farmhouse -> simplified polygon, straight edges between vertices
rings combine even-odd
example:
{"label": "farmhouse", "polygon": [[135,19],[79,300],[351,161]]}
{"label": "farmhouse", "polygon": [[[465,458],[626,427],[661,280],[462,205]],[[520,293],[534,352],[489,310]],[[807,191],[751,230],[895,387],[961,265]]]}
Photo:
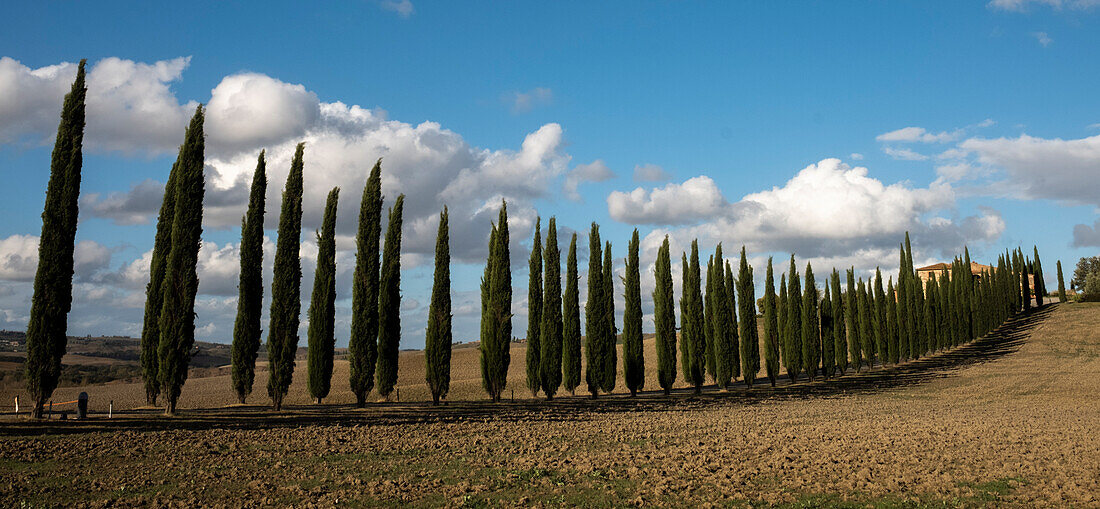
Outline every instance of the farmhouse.
{"label": "farmhouse", "polygon": [[[937,280],[950,279],[951,263],[942,262],[916,269],[917,275],[926,286],[934,273]],[[993,273],[997,268],[971,261],[970,266],[971,272],[973,279],[980,279],[984,273]],[[1034,291],[1035,285],[1033,274],[1028,274],[1028,283],[1031,290]]]}

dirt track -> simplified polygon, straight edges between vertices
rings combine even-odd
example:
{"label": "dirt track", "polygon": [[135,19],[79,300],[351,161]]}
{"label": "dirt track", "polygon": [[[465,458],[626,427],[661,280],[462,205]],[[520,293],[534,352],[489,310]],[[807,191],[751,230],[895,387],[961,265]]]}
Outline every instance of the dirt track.
{"label": "dirt track", "polygon": [[631,503],[695,506],[703,503],[841,505],[847,501],[891,505],[981,506],[986,505],[1100,507],[1100,400],[1100,304],[1052,306],[1006,326],[1000,334],[932,358],[831,381],[691,396],[605,397],[596,402],[572,397],[549,403],[526,400],[496,405],[480,401],[456,401],[438,410],[422,403],[382,404],[361,411],[348,406],[300,406],[278,416],[256,407],[193,411],[173,420],[137,413],[120,419],[41,424],[6,421],[0,427],[0,489],[6,500],[50,504],[79,502],[137,505],[152,499],[157,503],[253,505],[292,503],[392,505],[547,504],[621,505]]}

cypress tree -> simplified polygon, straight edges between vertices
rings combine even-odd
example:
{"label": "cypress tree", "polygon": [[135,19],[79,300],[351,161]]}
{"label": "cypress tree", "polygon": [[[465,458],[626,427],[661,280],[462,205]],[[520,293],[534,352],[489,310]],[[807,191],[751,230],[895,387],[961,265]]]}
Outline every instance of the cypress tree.
{"label": "cypress tree", "polygon": [[613,391],[616,383],[617,349],[614,303],[614,288],[613,263],[611,251],[611,243],[607,241],[603,252],[604,258],[601,280],[604,286],[602,297],[607,300],[603,309],[604,317],[607,323],[603,329],[605,336],[601,343],[604,349],[601,388],[608,393]]}
{"label": "cypress tree", "polygon": [[917,358],[929,352],[929,347],[927,343],[927,339],[929,331],[925,317],[925,309],[926,299],[923,284],[918,280],[914,279],[912,287],[915,292],[916,298],[915,300],[918,312],[915,316],[915,329],[914,344],[916,345],[913,357]]}
{"label": "cypress tree", "polygon": [[187,377],[187,369],[194,340],[194,302],[198,285],[196,269],[202,230],[202,204],[204,196],[204,111],[199,105],[187,130],[179,164],[171,236],[172,241],[165,267],[165,279],[162,285],[162,305],[158,324],[159,334],[158,356],[160,360],[157,373],[167,400],[166,415],[174,415],[179,395]]}
{"label": "cypress tree", "polygon": [[[742,367],[741,362],[741,357],[739,353],[740,338],[738,314],[738,305],[739,301],[736,297],[737,287],[732,271],[730,262],[727,258],[725,261],[725,292],[728,297],[727,302],[729,310],[730,323],[729,326],[731,341],[730,353],[731,352],[730,364],[732,368],[732,379],[735,380],[741,376]],[[750,307],[755,308],[754,299],[749,298]],[[757,369],[759,369],[759,353],[757,350]],[[755,314],[753,321],[755,323]],[[749,269],[751,274],[751,266]]]}
{"label": "cypress tree", "polygon": [[[498,230],[495,224],[491,224],[491,230],[489,238],[487,260],[480,286],[481,300],[479,362],[481,370],[483,387],[488,392],[499,383],[492,378],[496,376],[495,360],[493,357],[499,350],[495,345],[497,331],[495,329],[497,321],[496,313],[490,293],[490,287],[492,283],[495,258],[497,254]],[[490,398],[495,401],[495,396],[490,392]]]}
{"label": "cypress tree", "polygon": [[835,365],[833,354],[833,336],[835,332],[835,325],[832,301],[831,285],[826,283],[824,295],[820,305],[820,329],[822,350],[822,373],[823,377],[828,378],[832,376],[834,371]]}
{"label": "cypress tree", "polygon": [[1043,298],[1047,293],[1045,285],[1045,279],[1042,270],[1041,262],[1037,248],[1037,246],[1033,246],[1034,260],[1033,258],[1036,290],[1035,293],[1036,303],[1036,307],[1043,307]]}
{"label": "cypress tree", "polygon": [[[760,367],[760,348],[756,318],[754,281],[752,269],[748,264],[745,247],[742,246],[737,285],[737,300],[740,317],[739,327],[740,345],[740,357],[742,365],[742,372],[746,385],[752,387]],[[732,279],[732,273],[728,273],[728,279]]]}
{"label": "cypress tree", "polygon": [[562,366],[564,386],[572,395],[580,383],[581,349],[580,319],[579,306],[579,278],[576,253],[576,246],[577,236],[574,231],[571,238],[567,259],[566,285],[563,300],[563,359]]}
{"label": "cypress tree", "polygon": [[378,391],[380,396],[387,399],[395,386],[398,374],[399,343],[401,334],[400,325],[400,249],[402,234],[404,194],[398,196],[390,210],[380,270],[379,316],[378,363],[376,370]]}
{"label": "cypress tree", "polygon": [[889,278],[886,294],[886,335],[887,351],[890,362],[897,364],[900,362],[900,354],[898,330],[898,306],[895,297],[895,293],[892,278]]}
{"label": "cypress tree", "polygon": [[[151,255],[150,278],[146,288],[146,298],[141,346],[141,358],[143,379],[146,392],[146,401],[148,405],[155,405],[160,391],[160,381],[158,375],[159,360],[158,351],[160,339],[159,328],[159,320],[162,306],[164,275],[168,254],[171,248],[171,232],[175,207],[178,169],[183,147],[181,144],[177,160],[172,166],[165,188],[157,224],[153,250]],[[242,265],[242,278],[244,269]]]}
{"label": "cypress tree", "polygon": [[526,384],[534,397],[539,393],[541,381],[540,344],[541,335],[539,327],[542,320],[542,306],[543,302],[542,287],[543,265],[540,226],[541,218],[537,217],[529,260],[528,313],[526,360]]}
{"label": "cypress tree", "polygon": [[[900,260],[899,271],[896,288],[896,293],[892,298],[896,299],[896,304],[900,313],[896,316],[897,324],[897,332],[899,348],[898,352],[900,360],[908,359],[911,355],[910,347],[911,339],[911,325],[909,312],[909,303],[910,295],[908,283],[906,263],[906,254],[905,245],[901,243],[900,250]],[[908,239],[908,232],[906,236]]]}
{"label": "cypress tree", "polygon": [[502,205],[499,212],[493,249],[490,255],[492,262],[487,295],[489,300],[489,321],[487,327],[489,341],[482,339],[482,361],[485,386],[492,400],[499,401],[507,384],[507,375],[510,362],[510,347],[512,335],[511,318],[512,287],[510,261],[510,238],[506,202],[502,201]]}
{"label": "cypress tree", "polygon": [[446,397],[449,391],[452,342],[452,320],[449,235],[449,212],[445,205],[440,215],[435,254],[434,279],[426,329],[425,351],[426,371],[426,382],[432,394],[433,405],[438,405],[440,399]]}
{"label": "cypress tree", "polygon": [[44,406],[57,386],[61,371],[61,360],[67,348],[67,315],[71,308],[75,241],[77,227],[82,161],[82,144],[85,121],[85,62],[82,58],[69,93],[65,95],[50,165],[50,175],[43,212],[38,258],[29,320],[27,325],[25,373],[26,387],[33,402],[33,417],[39,419],[43,417]]}
{"label": "cypress tree", "polygon": [[684,278],[682,302],[682,351],[685,355],[684,369],[685,379],[694,386],[696,394],[700,394],[705,374],[705,352],[706,346],[703,334],[704,322],[700,275],[700,271],[697,240],[692,240],[690,266],[685,255],[684,260]]}
{"label": "cypress tree", "polygon": [[784,353],[784,360],[787,373],[793,383],[802,370],[803,351],[802,346],[802,306],[803,296],[800,281],[795,264],[794,254],[791,255],[787,282],[788,286],[787,298],[786,335],[787,344]]}
{"label": "cypress tree", "polygon": [[776,303],[777,298],[775,293],[772,258],[769,257],[765,283],[765,291],[763,303],[764,311],[763,315],[764,325],[765,359],[766,374],[773,388],[779,375],[779,339]]}
{"label": "cypress tree", "polygon": [[838,271],[834,268],[831,277],[830,283],[832,291],[832,301],[831,305],[833,316],[833,336],[834,364],[837,374],[842,374],[846,371],[848,364],[847,354],[848,350],[847,341],[846,317],[844,311],[844,304],[841,289],[840,276]]}
{"label": "cypress tree", "polygon": [[940,350],[939,331],[939,314],[941,306],[939,299],[938,281],[934,273],[930,277],[925,288],[926,298],[926,327],[930,352],[936,352]]}
{"label": "cypress tree", "polygon": [[589,264],[587,284],[588,295],[585,310],[586,328],[585,326],[586,382],[592,399],[596,399],[603,380],[602,371],[605,362],[604,358],[605,350],[602,344],[605,336],[603,331],[607,324],[604,318],[604,308],[607,300],[602,296],[605,287],[602,281],[603,272],[602,267],[602,245],[599,235],[598,225],[593,221],[589,236]]}
{"label": "cypress tree", "polygon": [[304,143],[298,143],[283,193],[274,264],[274,270],[267,349],[269,360],[268,392],[276,411],[281,409],[282,402],[291,384],[298,341],[301,271],[299,254],[302,210]]}
{"label": "cypress tree", "polygon": [[875,333],[875,340],[877,355],[881,362],[893,361],[893,356],[889,354],[889,350],[887,330],[887,296],[883,289],[881,273],[877,268],[876,273],[874,293],[875,315],[876,320]]}
{"label": "cypress tree", "polygon": [[1057,272],[1058,290],[1058,297],[1060,303],[1064,303],[1068,301],[1066,293],[1062,269],[1060,259],[1056,263]]}
{"label": "cypress tree", "polygon": [[854,364],[857,372],[862,366],[862,359],[860,353],[862,326],[859,320],[860,306],[859,296],[856,291],[854,271],[854,267],[847,270],[847,291],[844,297],[844,316],[846,324],[848,355],[850,359],[850,363]]}
{"label": "cypress tree", "polygon": [[562,361],[563,327],[560,266],[560,253],[558,247],[556,227],[556,219],[551,217],[546,238],[544,263],[545,267],[544,301],[541,307],[542,317],[540,327],[540,385],[547,399],[552,399],[562,382]]}
{"label": "cypress tree", "polygon": [[719,389],[725,389],[731,383],[733,367],[730,362],[732,355],[731,350],[735,348],[730,334],[731,330],[730,310],[727,304],[729,298],[726,294],[724,276],[724,264],[722,257],[721,244],[716,249],[713,266],[708,277],[708,294],[713,294],[709,307],[713,307],[713,312],[709,313],[714,344],[711,350],[715,358],[715,380]]}
{"label": "cypress tree", "polygon": [[625,301],[623,325],[623,361],[624,381],[632,396],[639,390],[643,388],[645,379],[645,368],[643,351],[641,296],[640,292],[639,241],[638,230],[634,229],[628,248],[628,254],[624,282],[624,293]]}
{"label": "cypress tree", "polygon": [[[788,318],[789,312],[786,277],[786,273],[782,273],[779,285],[779,294],[776,302],[777,326],[777,335],[779,343],[779,349],[781,353],[781,361],[785,370],[789,365],[788,357],[790,350],[790,343],[788,323]],[[790,376],[790,370],[786,373]]]}
{"label": "cypress tree", "polygon": [[339,192],[339,187],[331,189],[327,198],[321,231],[315,234],[319,250],[309,313],[309,324],[307,332],[308,355],[307,360],[308,373],[307,388],[316,403],[320,404],[330,391],[335,341],[334,331],[336,286],[335,243],[335,226]]}
{"label": "cypress tree", "polygon": [[1023,304],[1023,311],[1026,312],[1030,311],[1032,298],[1031,291],[1031,285],[1029,279],[1028,263],[1025,259],[1021,265],[1022,300]]}
{"label": "cypress tree", "polygon": [[[708,259],[706,280],[704,282],[704,291],[703,295],[704,305],[704,333],[706,353],[706,371],[717,384],[718,379],[717,370],[715,348],[716,350],[716,325],[714,315],[714,270],[713,255]],[[719,388],[724,387],[719,384]]]}
{"label": "cypress tree", "polygon": [[872,311],[872,304],[869,298],[869,293],[866,286],[860,277],[858,285],[857,301],[858,313],[858,324],[859,338],[858,342],[861,346],[862,353],[861,358],[866,361],[867,366],[869,370],[873,368],[876,351],[874,346],[877,327],[875,325],[874,320],[875,312]]}
{"label": "cypress tree", "polygon": [[383,200],[381,193],[381,158],[371,169],[362,194],[356,240],[356,265],[353,276],[351,332],[349,340],[348,357],[350,371],[349,384],[359,407],[364,406],[368,394],[373,390],[375,369],[377,358],[379,266],[381,225],[381,211]]}
{"label": "cypress tree", "polygon": [[658,367],[658,381],[667,396],[676,380],[676,330],[673,282],[670,263],[669,240],[667,234],[658,252],[654,270],[655,286],[652,296],[654,304],[654,323],[656,335],[655,339]]}
{"label": "cypress tree", "polygon": [[821,362],[820,341],[820,326],[818,312],[818,296],[816,284],[811,265],[807,263],[805,275],[805,286],[802,305],[802,340],[803,368],[807,374],[809,380],[813,381],[816,376],[818,367]]}
{"label": "cypress tree", "polygon": [[261,150],[252,181],[248,209],[242,221],[240,255],[239,293],[232,351],[232,385],[240,403],[244,404],[253,387],[255,372],[255,365],[261,338],[261,320],[263,293],[262,265],[263,249],[263,224],[267,183],[265,153]]}

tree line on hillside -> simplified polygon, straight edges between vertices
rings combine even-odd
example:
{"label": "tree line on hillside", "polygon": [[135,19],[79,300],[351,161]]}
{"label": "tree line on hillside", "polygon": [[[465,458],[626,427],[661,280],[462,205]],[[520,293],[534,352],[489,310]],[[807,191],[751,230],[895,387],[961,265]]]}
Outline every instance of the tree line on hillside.
{"label": "tree line on hillside", "polygon": [[[737,262],[725,259],[721,243],[708,258],[704,276],[697,239],[681,256],[681,296],[675,299],[669,237],[665,237],[656,256],[652,297],[658,383],[667,395],[679,376],[699,394],[708,379],[720,389],[730,389],[739,378],[751,388],[761,370],[774,387],[783,367],[789,380],[828,378],[874,366],[919,358],[985,335],[1012,316],[1043,304],[1047,293],[1037,247],[1029,259],[1020,248],[1000,254],[995,267],[974,274],[968,249],[944,268],[921,277],[914,267],[908,232],[899,248],[899,272],[884,283],[881,270],[865,280],[849,267],[843,276],[834,267],[819,285],[809,262],[800,277],[794,254],[776,286],[773,260],[768,258],[762,299],[757,305],[753,269],[742,246]],[[553,398],[561,389],[574,394],[583,381],[591,399],[616,389],[620,341],[623,383],[632,396],[644,389],[645,367],[638,229],[628,242],[623,275],[615,275],[611,241],[602,241],[597,223],[590,225],[583,337],[576,232],[570,236],[563,284],[556,218],[550,217],[544,237],[537,219],[529,261],[526,385],[532,394]],[[148,404],[164,396],[166,414],[174,414],[186,378],[194,340],[197,255],[201,242],[204,187],[204,108],[195,111],[168,176],[155,232],[143,326],[141,363]],[[39,418],[58,381],[71,296],[84,117],[84,61],[65,100],[51,165],[27,339],[26,383]],[[384,238],[382,228],[381,159],[368,172],[360,204],[353,281],[348,383],[360,407],[374,389],[387,400],[396,387],[400,334],[400,252],[404,194],[391,204]],[[305,172],[305,143],[296,146],[283,192],[278,225],[266,347],[269,361],[267,393],[275,410],[281,409],[293,378],[299,339],[302,207]],[[232,348],[232,389],[242,404],[252,392],[262,331],[264,214],[267,179],[265,152],[260,151],[241,228],[239,293]],[[496,221],[489,225],[488,254],[481,283],[480,364],[483,386],[491,400],[500,401],[506,387],[512,339],[512,283],[507,202],[502,200]],[[316,404],[328,396],[332,383],[336,296],[335,235],[339,188],[333,188],[326,199],[321,229],[315,233],[319,251],[308,315],[307,389]],[[448,209],[444,206],[439,216],[434,277],[425,335],[426,381],[435,404],[447,396],[450,383],[452,328]],[[620,287],[625,304],[621,330],[616,325],[615,297]],[[1058,262],[1059,300],[1066,299]]]}

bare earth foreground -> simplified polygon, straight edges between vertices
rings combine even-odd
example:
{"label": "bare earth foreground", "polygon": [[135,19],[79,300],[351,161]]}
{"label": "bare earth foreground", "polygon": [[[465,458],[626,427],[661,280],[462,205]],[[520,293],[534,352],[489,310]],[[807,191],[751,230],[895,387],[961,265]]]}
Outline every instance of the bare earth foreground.
{"label": "bare earth foreground", "polygon": [[[729,506],[861,507],[1100,506],[1100,304],[1052,305],[1006,325],[994,336],[930,358],[829,381],[706,393],[602,397],[594,402],[578,396],[547,402],[530,400],[518,376],[512,380],[518,400],[499,404],[459,399],[437,409],[420,402],[372,404],[361,410],[345,404],[297,406],[279,415],[257,406],[189,410],[172,419],[155,416],[155,411],[131,411],[111,419],[38,423],[0,417],[0,505],[245,505],[489,506],[504,505],[620,505]],[[185,401],[231,403],[227,382],[188,381]],[[458,381],[455,392],[476,394],[476,382]],[[119,409],[125,399],[125,385],[110,389]],[[404,394],[414,395],[416,380],[403,380]],[[513,349],[513,364],[522,369],[522,354]],[[261,400],[263,384],[259,379],[253,400]],[[347,385],[337,372],[334,388]]]}

